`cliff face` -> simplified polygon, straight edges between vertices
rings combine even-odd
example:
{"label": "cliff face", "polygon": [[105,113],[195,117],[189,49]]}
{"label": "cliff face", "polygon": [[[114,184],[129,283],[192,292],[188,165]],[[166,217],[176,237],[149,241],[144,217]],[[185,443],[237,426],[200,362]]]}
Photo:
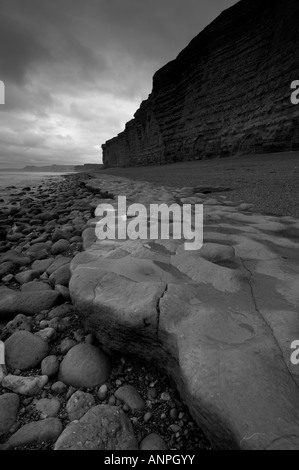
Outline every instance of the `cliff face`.
{"label": "cliff face", "polygon": [[236,5],[225,11],[184,49],[175,60],[167,64],[154,75],[152,92],[135,114],[135,118],[126,124],[125,131],[103,144],[103,162],[106,167],[156,164],[229,155],[240,153],[254,153],[299,150],[299,107],[291,104],[291,82],[299,79],[299,0],[242,0]]}

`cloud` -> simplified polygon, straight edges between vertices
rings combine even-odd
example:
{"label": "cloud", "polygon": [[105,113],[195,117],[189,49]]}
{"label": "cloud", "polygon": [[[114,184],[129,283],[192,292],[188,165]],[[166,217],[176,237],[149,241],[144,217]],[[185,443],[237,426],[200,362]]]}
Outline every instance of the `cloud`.
{"label": "cloud", "polygon": [[0,167],[33,164],[101,162],[101,144],[123,130],[125,123],[132,118],[141,101],[147,97],[151,90],[153,73],[177,55],[195,35],[225,8],[233,4],[233,0],[122,0],[0,0],[0,79],[6,84],[6,104],[0,106]]}

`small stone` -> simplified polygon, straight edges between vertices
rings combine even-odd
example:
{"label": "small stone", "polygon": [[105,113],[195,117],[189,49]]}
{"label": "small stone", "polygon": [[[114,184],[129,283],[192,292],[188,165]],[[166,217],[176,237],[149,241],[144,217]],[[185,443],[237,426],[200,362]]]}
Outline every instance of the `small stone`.
{"label": "small stone", "polygon": [[37,336],[41,337],[41,338],[49,343],[55,341],[57,334],[54,328],[48,327],[47,327],[35,333]]}
{"label": "small stone", "polygon": [[80,391],[76,391],[70,398],[66,406],[66,410],[68,414],[70,421],[79,420],[91,407],[95,406],[95,402],[94,398],[91,394]]}
{"label": "small stone", "polygon": [[61,318],[74,313],[73,306],[70,304],[65,304],[67,303],[60,305],[51,310],[48,316],[49,316],[50,319],[59,318]]}
{"label": "small stone", "polygon": [[71,262],[71,259],[67,257],[61,256],[62,257],[58,257],[47,269],[46,272],[49,276],[62,266],[66,264]]}
{"label": "small stone", "polygon": [[147,412],[147,414],[146,412],[143,418],[145,424],[146,423],[152,418],[152,414],[151,412]]}
{"label": "small stone", "polygon": [[41,413],[41,418],[45,418],[56,417],[58,414],[61,406],[60,401],[56,398],[49,399],[45,398],[43,398],[37,402],[35,406],[37,410]]}
{"label": "small stone", "polygon": [[107,385],[105,384],[101,386],[98,390],[97,395],[99,399],[99,400],[104,401],[106,399],[108,391]]}
{"label": "small stone", "polygon": [[85,343],[88,344],[94,345],[96,341],[95,336],[93,334],[89,334],[87,335],[86,335],[85,339]]}
{"label": "small stone", "polygon": [[49,282],[50,280],[51,285],[55,286],[57,284],[67,287],[68,287],[71,276],[70,266],[71,265],[67,264],[60,267],[60,268],[50,275]]}
{"label": "small stone", "polygon": [[64,300],[70,300],[70,293],[68,288],[59,284],[56,284],[55,286],[55,290],[62,296]]}
{"label": "small stone", "polygon": [[170,417],[173,419],[177,419],[178,413],[177,414],[177,410],[176,408],[172,408],[170,411]]}
{"label": "small stone", "polygon": [[28,396],[33,396],[38,394],[48,382],[48,377],[46,376],[21,377],[13,375],[7,375],[2,382],[2,386],[12,391],[21,395]]}
{"label": "small stone", "polygon": [[158,434],[152,433],[144,438],[140,444],[140,450],[144,450],[151,451],[149,450],[156,451],[161,451],[168,450],[168,447],[164,440]]}
{"label": "small stone", "polygon": [[39,272],[32,270],[27,270],[29,271],[24,271],[15,275],[15,280],[20,284],[24,284],[34,280],[35,279],[39,278],[40,275]]}
{"label": "small stone", "polygon": [[50,258],[42,260],[37,260],[32,264],[32,268],[33,270],[38,272],[41,274],[42,274],[52,265],[55,260],[54,258]]}
{"label": "small stone", "polygon": [[145,403],[136,388],[131,385],[125,385],[121,387],[115,392],[115,397],[123,402],[129,406],[131,410],[135,410],[140,411],[144,409],[145,405]]}
{"label": "small stone", "polygon": [[33,319],[24,315],[20,314],[19,314],[11,321],[6,325],[5,329],[8,333],[12,334],[16,331],[19,330],[25,330],[30,332],[32,328],[33,320]]}
{"label": "small stone", "polygon": [[150,388],[149,390],[148,388],[147,395],[150,400],[155,400],[157,397],[157,392],[156,388]]}
{"label": "small stone", "polygon": [[21,287],[21,292],[37,292],[48,291],[52,291],[52,289],[50,285],[46,283],[42,282],[41,282],[34,281],[23,284]]}
{"label": "small stone", "polygon": [[60,349],[61,354],[65,355],[66,354],[67,354],[69,350],[70,350],[77,344],[76,341],[75,341],[70,338],[66,338],[62,340],[59,347]]}
{"label": "small stone", "polygon": [[47,375],[49,377],[54,377],[57,373],[59,369],[59,362],[58,358],[54,355],[52,355],[45,358],[44,358],[41,364],[41,370],[43,375]]}
{"label": "small stone", "polygon": [[53,245],[51,248],[51,254],[55,256],[65,252],[69,249],[70,245],[70,243],[66,240],[62,239],[53,244]]}
{"label": "small stone", "polygon": [[27,331],[24,330],[20,331],[16,331],[9,339],[5,341],[5,350],[6,362],[8,366],[15,369],[26,370],[37,366],[48,353],[48,343],[41,338]]}
{"label": "small stone", "polygon": [[5,283],[10,283],[14,278],[15,277],[11,274],[10,274],[6,275],[6,276],[2,278],[2,282]]}
{"label": "small stone", "polygon": [[6,393],[0,396],[0,436],[10,431],[10,430],[15,423],[16,422],[17,416],[20,400],[17,394],[11,393]]}
{"label": "small stone", "polygon": [[109,397],[108,403],[110,406],[114,406],[116,403],[116,399],[114,395],[113,395]]}
{"label": "small stone", "polygon": [[176,425],[177,424],[173,424],[169,426],[169,429],[174,433],[176,433],[180,431],[180,426]]}
{"label": "small stone", "polygon": [[77,342],[82,342],[84,339],[84,331],[81,329],[78,330],[74,332],[74,337]]}
{"label": "small stone", "polygon": [[59,395],[60,395],[66,392],[67,388],[67,385],[60,381],[56,381],[51,387],[51,391],[56,394]]}
{"label": "small stone", "polygon": [[0,385],[2,385],[3,378],[4,379],[7,375],[7,369],[5,365],[4,364],[0,364]]}
{"label": "small stone", "polygon": [[171,397],[169,393],[167,392],[163,392],[161,395],[161,400],[166,401],[170,401],[171,399]]}
{"label": "small stone", "polygon": [[108,359],[104,353],[94,346],[85,344],[78,344],[71,349],[64,358],[60,366],[59,374],[60,380],[69,385],[79,388],[93,388],[102,385],[108,379],[110,372],[110,365]]}

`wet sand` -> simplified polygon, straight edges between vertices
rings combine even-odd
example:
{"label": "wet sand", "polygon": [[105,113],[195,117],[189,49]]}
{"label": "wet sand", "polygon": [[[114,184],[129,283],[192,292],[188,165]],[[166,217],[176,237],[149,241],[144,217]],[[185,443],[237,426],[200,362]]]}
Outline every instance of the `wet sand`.
{"label": "wet sand", "polygon": [[228,158],[178,163],[169,165],[110,169],[103,170],[104,173],[123,176],[137,180],[149,181],[157,185],[182,187],[191,186],[223,186],[231,188],[231,191],[225,193],[233,201],[242,201],[254,204],[255,211],[269,214],[299,216],[299,152],[283,153],[232,157]]}

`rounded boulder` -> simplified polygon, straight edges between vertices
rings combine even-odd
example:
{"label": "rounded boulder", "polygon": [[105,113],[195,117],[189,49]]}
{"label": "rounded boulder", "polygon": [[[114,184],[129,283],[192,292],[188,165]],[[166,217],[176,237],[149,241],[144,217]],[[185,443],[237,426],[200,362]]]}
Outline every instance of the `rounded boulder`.
{"label": "rounded boulder", "polygon": [[78,344],[68,351],[60,366],[59,373],[59,380],[64,383],[79,388],[92,388],[104,384],[107,380],[110,374],[110,364],[106,355],[96,347],[88,344]]}

